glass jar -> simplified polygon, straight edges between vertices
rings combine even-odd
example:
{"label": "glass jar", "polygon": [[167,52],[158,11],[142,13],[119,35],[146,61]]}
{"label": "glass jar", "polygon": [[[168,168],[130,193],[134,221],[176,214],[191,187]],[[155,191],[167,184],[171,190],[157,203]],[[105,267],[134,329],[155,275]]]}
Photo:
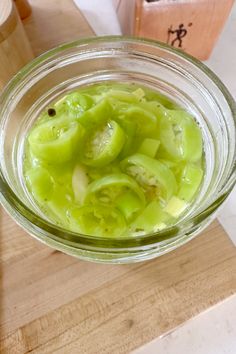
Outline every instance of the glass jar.
{"label": "glass jar", "polygon": [[[236,143],[235,103],[222,82],[203,64],[184,53],[158,42],[140,39],[117,37],[101,37],[82,40],[60,46],[38,57],[20,71],[6,87],[0,98],[1,136],[0,159],[1,177],[1,203],[11,216],[30,234],[49,246],[82,259],[100,262],[117,263],[137,262],[159,256],[182,245],[197,235],[211,222],[220,206],[233,188],[236,178]],[[159,91],[193,114],[201,128],[203,136],[206,167],[204,181],[196,199],[186,215],[173,226],[160,231],[143,236],[111,239],[73,233],[59,227],[49,221],[34,204],[26,190],[22,174],[22,166],[25,138],[29,129],[39,114],[50,102],[66,92],[85,85],[104,82],[105,81],[133,82]]]}

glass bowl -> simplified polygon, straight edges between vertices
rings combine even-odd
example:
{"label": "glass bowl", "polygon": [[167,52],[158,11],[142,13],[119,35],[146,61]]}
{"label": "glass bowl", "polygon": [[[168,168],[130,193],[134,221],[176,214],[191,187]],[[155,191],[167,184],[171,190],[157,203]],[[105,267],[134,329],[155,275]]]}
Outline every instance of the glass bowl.
{"label": "glass bowl", "polygon": [[[200,233],[214,218],[218,209],[224,201],[234,186],[236,178],[236,139],[235,104],[230,94],[220,80],[205,66],[200,62],[182,52],[160,43],[153,41],[133,38],[115,37],[102,37],[81,40],[60,46],[38,57],[22,69],[10,82],[0,97],[0,126],[1,142],[0,151],[1,157],[0,162],[1,174],[0,178],[1,192],[1,203],[14,220],[30,234],[51,247],[85,260],[112,263],[125,263],[141,261],[159,256],[182,245]],[[158,90],[193,114],[202,130],[203,137],[206,168],[204,179],[200,192],[186,215],[173,226],[160,231],[143,236],[120,238],[104,238],[73,233],[59,227],[49,221],[32,201],[26,190],[22,176],[22,164],[24,152],[24,142],[28,131],[40,112],[53,100],[65,93],[78,87],[106,81],[132,82]]]}

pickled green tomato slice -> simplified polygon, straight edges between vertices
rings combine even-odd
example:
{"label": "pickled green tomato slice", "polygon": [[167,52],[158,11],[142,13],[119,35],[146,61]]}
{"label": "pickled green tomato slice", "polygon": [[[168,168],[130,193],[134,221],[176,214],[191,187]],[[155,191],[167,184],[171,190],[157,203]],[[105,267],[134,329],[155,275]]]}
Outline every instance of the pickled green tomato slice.
{"label": "pickled green tomato slice", "polygon": [[87,172],[84,166],[80,164],[77,164],[74,169],[72,176],[72,187],[74,195],[75,201],[79,203],[80,204],[84,203],[83,202],[87,187],[89,183]]}
{"label": "pickled green tomato slice", "polygon": [[139,101],[145,100],[145,93],[143,89],[142,88],[138,88],[131,93],[137,97]]}
{"label": "pickled green tomato slice", "polygon": [[119,124],[114,121],[110,121],[101,127],[99,127],[94,131],[88,131],[85,139],[83,148],[81,148],[81,159],[83,163],[89,166],[100,167],[107,165],[111,162],[117,157],[121,150],[124,144],[125,139],[125,135]]}
{"label": "pickled green tomato slice", "polygon": [[69,161],[73,156],[75,151],[82,139],[84,132],[83,127],[78,123],[74,121],[71,121],[63,117],[52,119],[37,126],[32,130],[28,137],[29,144],[31,149],[35,156],[46,161],[50,163],[63,163]]}
{"label": "pickled green tomato slice", "polygon": [[203,172],[202,168],[194,164],[189,163],[183,168],[182,173],[180,177],[179,188],[177,195],[172,197],[169,201],[167,205],[164,210],[170,215],[177,218],[185,211],[189,204],[189,203],[196,193],[199,188],[203,176]]}
{"label": "pickled green tomato slice", "polygon": [[75,208],[69,209],[67,213],[72,231],[95,236],[112,237],[116,237],[121,236],[124,232],[126,228],[126,224],[125,220],[123,216],[117,209],[106,206],[100,205],[94,205],[92,206],[84,206],[80,208]]}
{"label": "pickled green tomato slice", "polygon": [[60,225],[64,227],[68,227],[68,220],[67,211],[71,206],[73,199],[72,195],[68,192],[68,189],[64,186],[56,184],[54,188],[52,195],[47,204],[49,210],[49,214],[52,214],[53,219],[57,219],[56,220]]}
{"label": "pickled green tomato slice", "polygon": [[192,117],[191,118],[184,120],[179,120],[179,124],[182,129],[182,156],[185,161],[195,162],[200,160],[200,159],[202,155],[202,137],[200,129]]}
{"label": "pickled green tomato slice", "polygon": [[190,201],[194,196],[199,188],[203,177],[203,172],[202,168],[196,165],[192,164],[187,164],[183,170],[181,177],[180,183],[180,187],[178,193],[178,197],[186,201]]}
{"label": "pickled green tomato slice", "polygon": [[73,92],[75,93],[72,93],[67,96],[65,101],[69,108],[72,113],[75,113],[88,110],[89,109],[93,106],[94,101],[93,101],[92,97],[87,94],[81,94],[77,92]]}
{"label": "pickled green tomato slice", "polygon": [[116,89],[112,89],[108,91],[105,97],[110,98],[114,100],[125,102],[131,104],[137,103],[139,102],[139,98],[136,94],[129,92],[121,90]]}
{"label": "pickled green tomato slice", "polygon": [[143,140],[138,150],[139,153],[142,154],[146,155],[152,158],[155,158],[156,155],[159,147],[160,145],[160,141],[156,139],[147,138]]}
{"label": "pickled green tomato slice", "polygon": [[145,136],[151,133],[156,129],[157,125],[157,120],[155,114],[145,109],[144,109],[137,104],[133,106],[126,109],[122,114],[122,119],[130,121],[135,123],[137,127],[137,132],[136,130],[137,135],[144,136]]}
{"label": "pickled green tomato slice", "polygon": [[59,164],[59,165],[55,164],[48,166],[48,170],[53,179],[55,183],[54,186],[53,191],[46,205],[48,215],[58,222],[62,227],[68,227],[67,209],[74,203],[76,202],[72,186],[72,174],[74,171],[73,167],[74,163],[70,162],[68,163]]}
{"label": "pickled green tomato slice", "polygon": [[169,156],[174,159],[179,160],[183,160],[193,162],[200,160],[202,153],[202,138],[200,129],[197,124],[192,117],[187,113],[183,111],[176,111],[168,111],[166,116],[162,117],[160,123],[160,140],[162,145]]}
{"label": "pickled green tomato slice", "polygon": [[164,211],[170,215],[171,216],[175,218],[177,218],[185,211],[188,206],[188,204],[183,200],[175,196],[172,196],[171,198],[164,209]]}
{"label": "pickled green tomato slice", "polygon": [[137,183],[134,179],[127,175],[122,173],[118,173],[116,174],[106,175],[106,176],[94,181],[88,186],[85,197],[84,202],[85,204],[90,203],[105,203],[109,204],[111,203],[116,204],[118,198],[124,193],[132,191],[139,199],[143,206],[145,203],[145,197],[141,187]]}
{"label": "pickled green tomato slice", "polygon": [[151,89],[147,88],[145,88],[145,97],[148,102],[152,102],[156,105],[157,103],[162,105],[164,107],[171,110],[180,108],[175,104],[175,102],[171,100],[159,92],[157,92]]}
{"label": "pickled green tomato slice", "polygon": [[51,197],[53,192],[54,185],[54,181],[52,177],[46,169],[40,166],[28,170],[25,176],[26,176],[26,182],[34,198],[40,203],[48,201]]}
{"label": "pickled green tomato slice", "polygon": [[83,112],[87,110],[93,106],[94,102],[91,96],[87,94],[83,94],[78,92],[74,92],[65,96],[60,99],[54,104],[54,108],[56,112],[57,117],[61,116],[62,115],[66,115],[70,117],[71,119],[79,117]]}
{"label": "pickled green tomato slice", "polygon": [[106,99],[102,99],[95,105],[86,111],[78,118],[78,122],[84,126],[86,128],[95,128],[100,125],[103,124],[109,120],[112,115],[112,107],[108,100]]}
{"label": "pickled green tomato slice", "polygon": [[144,205],[142,200],[132,191],[128,191],[128,192],[123,193],[117,198],[116,202],[116,206],[122,213],[125,216],[126,220],[130,220],[142,209]]}
{"label": "pickled green tomato slice", "polygon": [[[157,122],[156,111],[150,107],[147,102],[140,101],[136,95],[132,94],[124,93],[124,99],[115,99],[113,95],[109,101],[111,102],[113,109],[113,118],[118,121],[128,122],[135,124],[136,128],[136,134],[142,136],[146,136],[151,133],[155,130],[157,126]],[[125,98],[129,98],[126,101]]]}
{"label": "pickled green tomato slice", "polygon": [[121,164],[122,169],[127,173],[136,179],[139,184],[153,188],[153,197],[158,197],[163,200],[168,201],[172,195],[176,192],[177,186],[175,177],[172,171],[164,164],[159,161],[144,155],[140,154],[135,154],[125,159]]}
{"label": "pickled green tomato slice", "polygon": [[168,214],[165,213],[159,202],[155,200],[148,204],[141,214],[131,223],[130,228],[131,233],[137,234],[141,233],[146,233],[154,231],[154,232],[162,229],[166,227],[166,223],[168,218]]}
{"label": "pickled green tomato slice", "polygon": [[159,160],[160,162],[164,164],[169,168],[171,169],[175,169],[175,168],[179,163],[174,160],[160,159]]}
{"label": "pickled green tomato slice", "polygon": [[135,137],[137,128],[136,123],[132,121],[127,121],[120,119],[116,119],[116,120],[124,132],[125,136],[125,139],[124,144],[121,151],[119,155],[119,158],[122,159],[131,154],[134,152],[136,145]]}

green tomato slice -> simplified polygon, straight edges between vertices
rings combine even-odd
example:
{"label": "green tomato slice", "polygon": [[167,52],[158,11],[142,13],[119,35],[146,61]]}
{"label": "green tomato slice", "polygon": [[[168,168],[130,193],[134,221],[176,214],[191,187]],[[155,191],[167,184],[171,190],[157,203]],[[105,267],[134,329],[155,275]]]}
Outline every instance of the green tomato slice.
{"label": "green tomato slice", "polygon": [[111,89],[106,93],[106,97],[109,98],[111,98],[113,100],[119,101],[131,104],[140,102],[139,101],[139,98],[134,94],[130,92],[124,91],[123,90]]}
{"label": "green tomato slice", "polygon": [[80,114],[81,110],[83,112],[89,109],[93,106],[94,101],[93,101],[92,97],[87,94],[83,94],[76,92],[70,93],[72,94],[67,95],[65,100],[67,105],[68,105],[70,111],[73,112],[77,113],[78,111]]}
{"label": "green tomato slice", "polygon": [[74,169],[73,171],[72,178],[72,187],[75,201],[79,203],[81,205],[84,199],[87,187],[89,183],[87,172],[84,166],[77,164]]}
{"label": "green tomato slice", "polygon": [[90,131],[88,131],[85,137],[84,146],[81,150],[81,155],[80,157],[83,163],[89,166],[100,167],[104,166],[112,162],[118,155],[122,149],[125,141],[125,135],[122,129],[116,121],[110,121],[99,128],[93,133]]}
{"label": "green tomato slice", "polygon": [[145,136],[151,133],[155,130],[157,126],[157,122],[156,115],[150,111],[147,110],[141,107],[139,107],[141,106],[137,104],[133,106],[128,106],[128,108],[123,111],[120,115],[121,119],[137,123],[136,124],[137,129],[136,131],[137,135],[141,136]]}
{"label": "green tomato slice", "polygon": [[136,129],[137,131],[137,126],[135,122],[125,120],[117,118],[116,120],[124,132],[125,136],[125,139],[124,144],[121,151],[119,155],[119,158],[122,159],[129,155],[134,153],[136,145],[135,139]]}
{"label": "green tomato slice", "polygon": [[35,156],[44,160],[50,163],[63,163],[71,160],[75,152],[78,147],[79,142],[81,142],[84,133],[84,129],[77,122],[69,120],[63,117],[59,117],[61,118],[52,119],[37,126],[32,130],[28,138],[30,148]]}
{"label": "green tomato slice", "polygon": [[174,111],[168,111],[168,117],[162,117],[160,123],[160,139],[162,146],[167,153],[170,157],[176,160],[183,160],[191,162],[195,162],[201,159],[202,153],[202,140],[201,131],[197,124],[191,115],[183,111],[172,110]]}
{"label": "green tomato slice", "polygon": [[66,115],[70,117],[71,119],[76,118],[77,118],[85,111],[89,109],[93,106],[94,102],[91,96],[87,94],[83,94],[78,92],[73,92],[58,100],[54,105],[54,107],[57,117],[61,116],[62,115]]}
{"label": "green tomato slice", "polygon": [[171,110],[173,109],[174,110],[179,108],[177,104],[166,96],[160,93],[148,88],[145,88],[145,96],[148,102],[156,104],[160,104],[164,107]]}
{"label": "green tomato slice", "polygon": [[35,200],[36,200],[41,203],[44,202],[48,201],[51,197],[53,192],[54,185],[54,181],[52,177],[46,169],[40,166],[31,169],[27,171],[25,175],[28,188],[31,192]]}
{"label": "green tomato slice", "polygon": [[181,175],[180,186],[178,193],[178,197],[186,201],[190,201],[194,196],[198,190],[200,186],[203,176],[203,172],[202,168],[193,164],[187,164],[183,170]]}
{"label": "green tomato slice", "polygon": [[105,123],[106,122],[111,118],[112,114],[112,107],[108,100],[106,99],[102,99],[94,106],[83,113],[78,119],[79,123],[83,125],[86,128],[95,128],[100,125]]}
{"label": "green tomato slice", "polygon": [[164,164],[159,161],[144,155],[140,154],[135,154],[122,161],[121,168],[127,173],[136,179],[138,183],[144,186],[149,194],[151,199],[157,197],[161,200],[166,202],[170,199],[172,195],[176,192],[177,186],[175,177],[172,171]]}
{"label": "green tomato slice", "polygon": [[195,162],[200,160],[202,156],[202,137],[201,130],[192,116],[186,112],[176,110],[169,113],[171,118],[175,125],[175,129],[179,130],[179,134],[181,135],[182,144],[181,149],[182,159],[186,161]]}
{"label": "green tomato slice", "polygon": [[144,206],[142,201],[141,200],[134,192],[130,191],[120,195],[117,199],[116,202],[116,207],[119,209],[126,219],[127,220],[131,220],[143,207]]}
{"label": "green tomato slice", "polygon": [[175,218],[177,218],[185,211],[188,206],[188,204],[183,200],[175,196],[172,196],[168,203],[164,209],[164,211],[170,215],[171,216]]}
{"label": "green tomato slice", "polygon": [[48,210],[49,208],[49,213],[52,214],[53,219],[57,221],[61,226],[66,227],[68,226],[68,220],[67,211],[70,207],[73,200],[73,199],[72,195],[68,192],[67,187],[56,184],[50,199],[47,204]]}
{"label": "green tomato slice", "polygon": [[171,160],[163,159],[158,159],[161,163],[165,164],[168,168],[173,169],[177,166],[175,165],[178,165],[178,162],[172,160],[171,162]]}
{"label": "green tomato slice", "polygon": [[166,223],[168,218],[168,214],[165,213],[161,207],[160,203],[157,201],[152,201],[152,202],[148,204],[141,214],[132,222],[130,226],[130,230],[132,234],[144,234],[150,232],[156,232],[161,230],[167,226]]}
{"label": "green tomato slice", "polygon": [[72,231],[94,236],[107,237],[116,237],[121,236],[124,232],[126,228],[126,224],[125,220],[123,216],[117,209],[101,205],[97,206],[86,206],[79,208],[68,209],[67,213]]}
{"label": "green tomato slice", "polygon": [[138,150],[138,153],[146,155],[152,158],[155,158],[156,155],[159,147],[160,145],[160,141],[156,139],[147,138],[143,140],[141,145],[140,146]]}
{"label": "green tomato slice", "polygon": [[145,204],[145,197],[143,192],[141,188],[134,179],[127,175],[122,173],[118,173],[116,174],[112,174],[101,178],[90,183],[87,189],[84,201],[84,203],[102,203],[109,204],[111,203],[116,204],[118,198],[124,193],[131,191],[138,197],[143,205]]}

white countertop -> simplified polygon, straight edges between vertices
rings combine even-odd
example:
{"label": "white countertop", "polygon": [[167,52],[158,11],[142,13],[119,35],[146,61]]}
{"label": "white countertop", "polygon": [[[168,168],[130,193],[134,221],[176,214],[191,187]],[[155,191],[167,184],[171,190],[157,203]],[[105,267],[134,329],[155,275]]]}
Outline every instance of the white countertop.
{"label": "white countertop", "polygon": [[187,322],[182,326],[161,338],[155,340],[134,351],[132,354],[236,354],[236,296],[234,296],[217,305],[211,309],[192,319]]}
{"label": "white countertop", "polygon": [[[209,60],[205,62],[219,77],[227,87],[230,92],[236,101],[236,3],[235,3],[232,10],[229,18],[217,44]],[[236,246],[236,187],[231,194],[225,205],[218,218],[224,228]]]}

